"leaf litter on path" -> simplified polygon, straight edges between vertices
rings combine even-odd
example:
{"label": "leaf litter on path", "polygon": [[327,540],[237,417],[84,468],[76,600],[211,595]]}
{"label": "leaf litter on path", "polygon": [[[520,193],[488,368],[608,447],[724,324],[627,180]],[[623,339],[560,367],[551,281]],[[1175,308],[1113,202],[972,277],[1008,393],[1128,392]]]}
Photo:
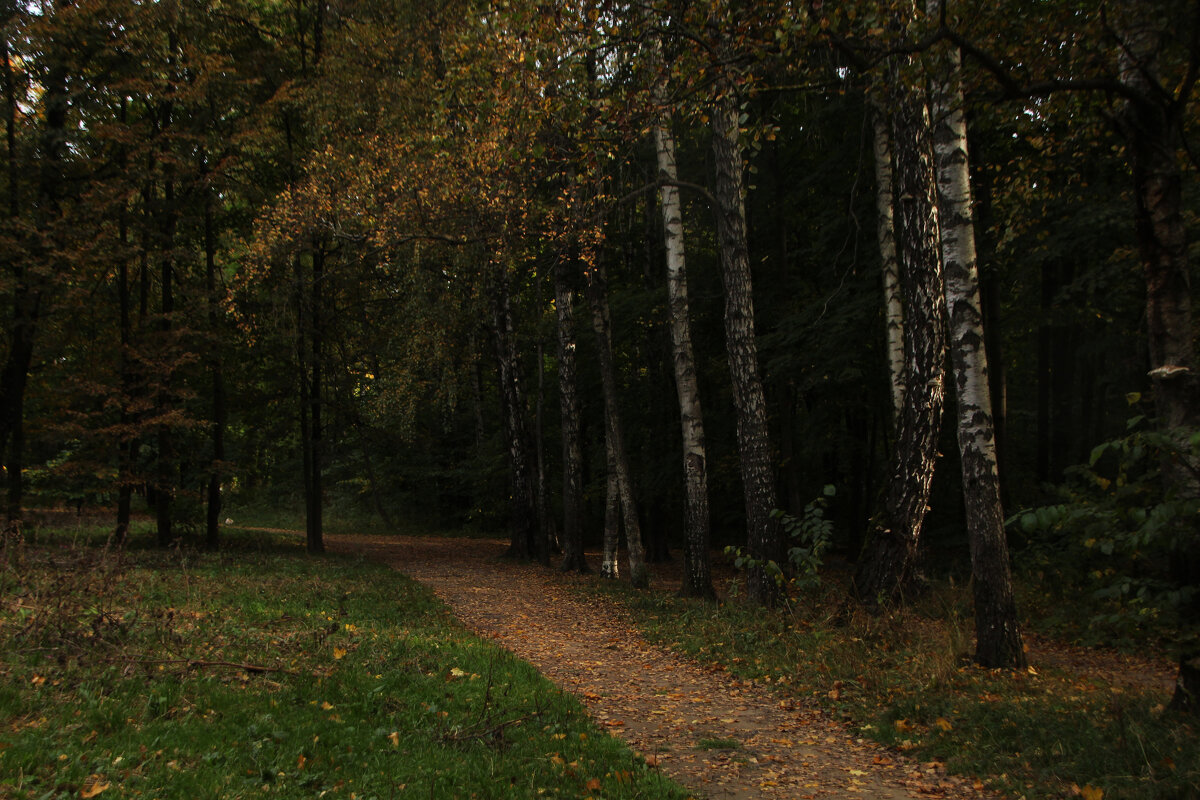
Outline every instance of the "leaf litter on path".
{"label": "leaf litter on path", "polygon": [[645,642],[618,604],[594,597],[584,599],[570,590],[570,579],[553,570],[499,558],[508,544],[499,541],[429,537],[330,536],[330,550],[364,553],[431,587],[469,628],[493,639],[540,670],[559,686],[580,699],[600,726],[629,743],[645,760],[700,796],[716,800],[745,800],[751,798],[992,798],[977,780],[947,775],[942,763],[919,763],[859,737],[818,708],[780,696],[757,684],[736,680],[717,668],[695,662]]}

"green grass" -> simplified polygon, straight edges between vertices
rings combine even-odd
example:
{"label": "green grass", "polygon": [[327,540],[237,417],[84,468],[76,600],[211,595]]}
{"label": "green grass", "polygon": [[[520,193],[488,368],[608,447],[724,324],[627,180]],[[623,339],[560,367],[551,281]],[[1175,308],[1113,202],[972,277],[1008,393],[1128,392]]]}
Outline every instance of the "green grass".
{"label": "green grass", "polygon": [[732,674],[774,687],[781,693],[814,700],[854,725],[862,734],[923,760],[942,760],[952,772],[980,777],[992,787],[1029,800],[1071,796],[1086,788],[1101,789],[1107,798],[1200,798],[1200,726],[1165,709],[1166,693],[1137,690],[1042,667],[1016,673],[981,669],[970,662],[969,594],[944,586],[915,608],[873,618],[846,605],[844,590],[833,586],[793,599],[792,610],[764,611],[734,601],[718,606],[656,593],[635,593],[622,586],[606,584],[597,590],[628,605],[648,638],[705,662],[721,664]]}
{"label": "green grass", "polygon": [[696,745],[696,749],[707,750],[735,749],[739,749],[743,746],[739,740],[731,738],[700,738]]}
{"label": "green grass", "polygon": [[354,798],[429,797],[529,798],[534,797],[681,798],[687,795],[591,723],[580,706],[528,665],[463,630],[429,592],[394,572],[350,559],[306,558],[270,537],[238,540],[232,551],[218,555],[133,548],[119,554],[46,534],[42,546],[26,547],[19,562],[2,552],[0,576],[0,798],[132,797],[225,798],[254,796]]}

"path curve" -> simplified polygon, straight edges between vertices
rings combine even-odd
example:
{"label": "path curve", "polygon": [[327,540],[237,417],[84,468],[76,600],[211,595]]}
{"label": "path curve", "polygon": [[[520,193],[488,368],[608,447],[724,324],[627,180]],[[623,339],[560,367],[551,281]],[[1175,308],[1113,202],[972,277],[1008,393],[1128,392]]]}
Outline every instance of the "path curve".
{"label": "path curve", "polygon": [[697,796],[717,800],[742,800],[752,798],[879,798],[886,800],[935,796],[954,799],[995,797],[965,778],[945,775],[940,763],[917,763],[857,737],[822,711],[687,659],[644,641],[620,607],[570,590],[580,578],[500,558],[507,543],[493,540],[355,535],[325,537],[331,552],[356,553],[387,564],[431,588],[473,632],[493,640],[535,666],[560,687],[579,698],[596,721]]}

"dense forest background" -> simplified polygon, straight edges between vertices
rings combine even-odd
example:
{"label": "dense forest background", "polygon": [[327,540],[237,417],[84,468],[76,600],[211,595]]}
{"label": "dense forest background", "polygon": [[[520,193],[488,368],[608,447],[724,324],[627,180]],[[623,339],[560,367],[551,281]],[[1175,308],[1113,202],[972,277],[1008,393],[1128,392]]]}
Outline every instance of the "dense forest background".
{"label": "dense forest background", "polygon": [[[0,440],[10,521],[45,505],[111,506],[121,536],[137,511],[152,513],[163,545],[187,534],[217,545],[220,521],[243,507],[303,507],[315,551],[327,508],[380,515],[391,527],[414,523],[508,531],[516,554],[582,566],[581,543],[614,545],[619,516],[632,549],[657,560],[684,549],[700,595],[707,590],[694,543],[748,547],[751,571],[785,559],[784,530],[811,536],[804,510],[822,496],[835,550],[854,562],[879,531],[890,487],[925,483],[911,539],[925,570],[967,575],[971,561],[955,383],[967,380],[944,343],[890,371],[888,329],[907,315],[909,337],[944,327],[946,311],[908,299],[899,317],[886,301],[881,209],[892,209],[901,283],[942,270],[913,260],[924,236],[901,214],[920,199],[903,187],[903,119],[914,118],[928,149],[950,112],[965,112],[978,291],[975,338],[986,355],[991,427],[1010,545],[1030,568],[1071,561],[1082,583],[1092,572],[1131,609],[1194,618],[1196,576],[1169,566],[1195,564],[1195,418],[1189,229],[1196,220],[1194,84],[1200,67],[1200,7],[1182,0],[1090,2],[759,2],[574,3],[273,0],[56,1],[9,3],[3,12],[5,138],[0,263]],[[928,459],[906,462],[918,439],[897,433],[917,390],[894,387],[927,368]],[[689,369],[704,422],[699,460],[685,460],[680,411]],[[896,201],[883,201],[877,147],[896,135]],[[681,312],[667,276],[686,252],[687,301]],[[706,506],[697,505],[693,470],[704,464]],[[671,323],[684,319],[690,341],[687,359]],[[1197,639],[1179,622],[1185,663]],[[751,580],[750,596],[771,603],[771,590]]]}

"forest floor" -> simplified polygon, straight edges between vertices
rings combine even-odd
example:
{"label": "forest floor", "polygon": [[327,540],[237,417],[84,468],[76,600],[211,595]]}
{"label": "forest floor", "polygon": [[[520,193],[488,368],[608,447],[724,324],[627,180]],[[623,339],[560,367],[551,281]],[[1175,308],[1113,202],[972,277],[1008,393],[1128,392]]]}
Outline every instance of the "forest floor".
{"label": "forest floor", "polygon": [[557,685],[578,697],[601,725],[630,744],[646,760],[701,797],[719,800],[750,798],[911,797],[976,798],[992,797],[976,779],[946,774],[941,762],[918,762],[863,739],[821,709],[757,683],[737,680],[718,668],[700,664],[648,643],[618,603],[573,589],[583,578],[501,558],[505,541],[425,537],[329,536],[326,544],[332,552],[357,553],[388,564],[432,588],[470,629],[495,641],[537,667]]}

